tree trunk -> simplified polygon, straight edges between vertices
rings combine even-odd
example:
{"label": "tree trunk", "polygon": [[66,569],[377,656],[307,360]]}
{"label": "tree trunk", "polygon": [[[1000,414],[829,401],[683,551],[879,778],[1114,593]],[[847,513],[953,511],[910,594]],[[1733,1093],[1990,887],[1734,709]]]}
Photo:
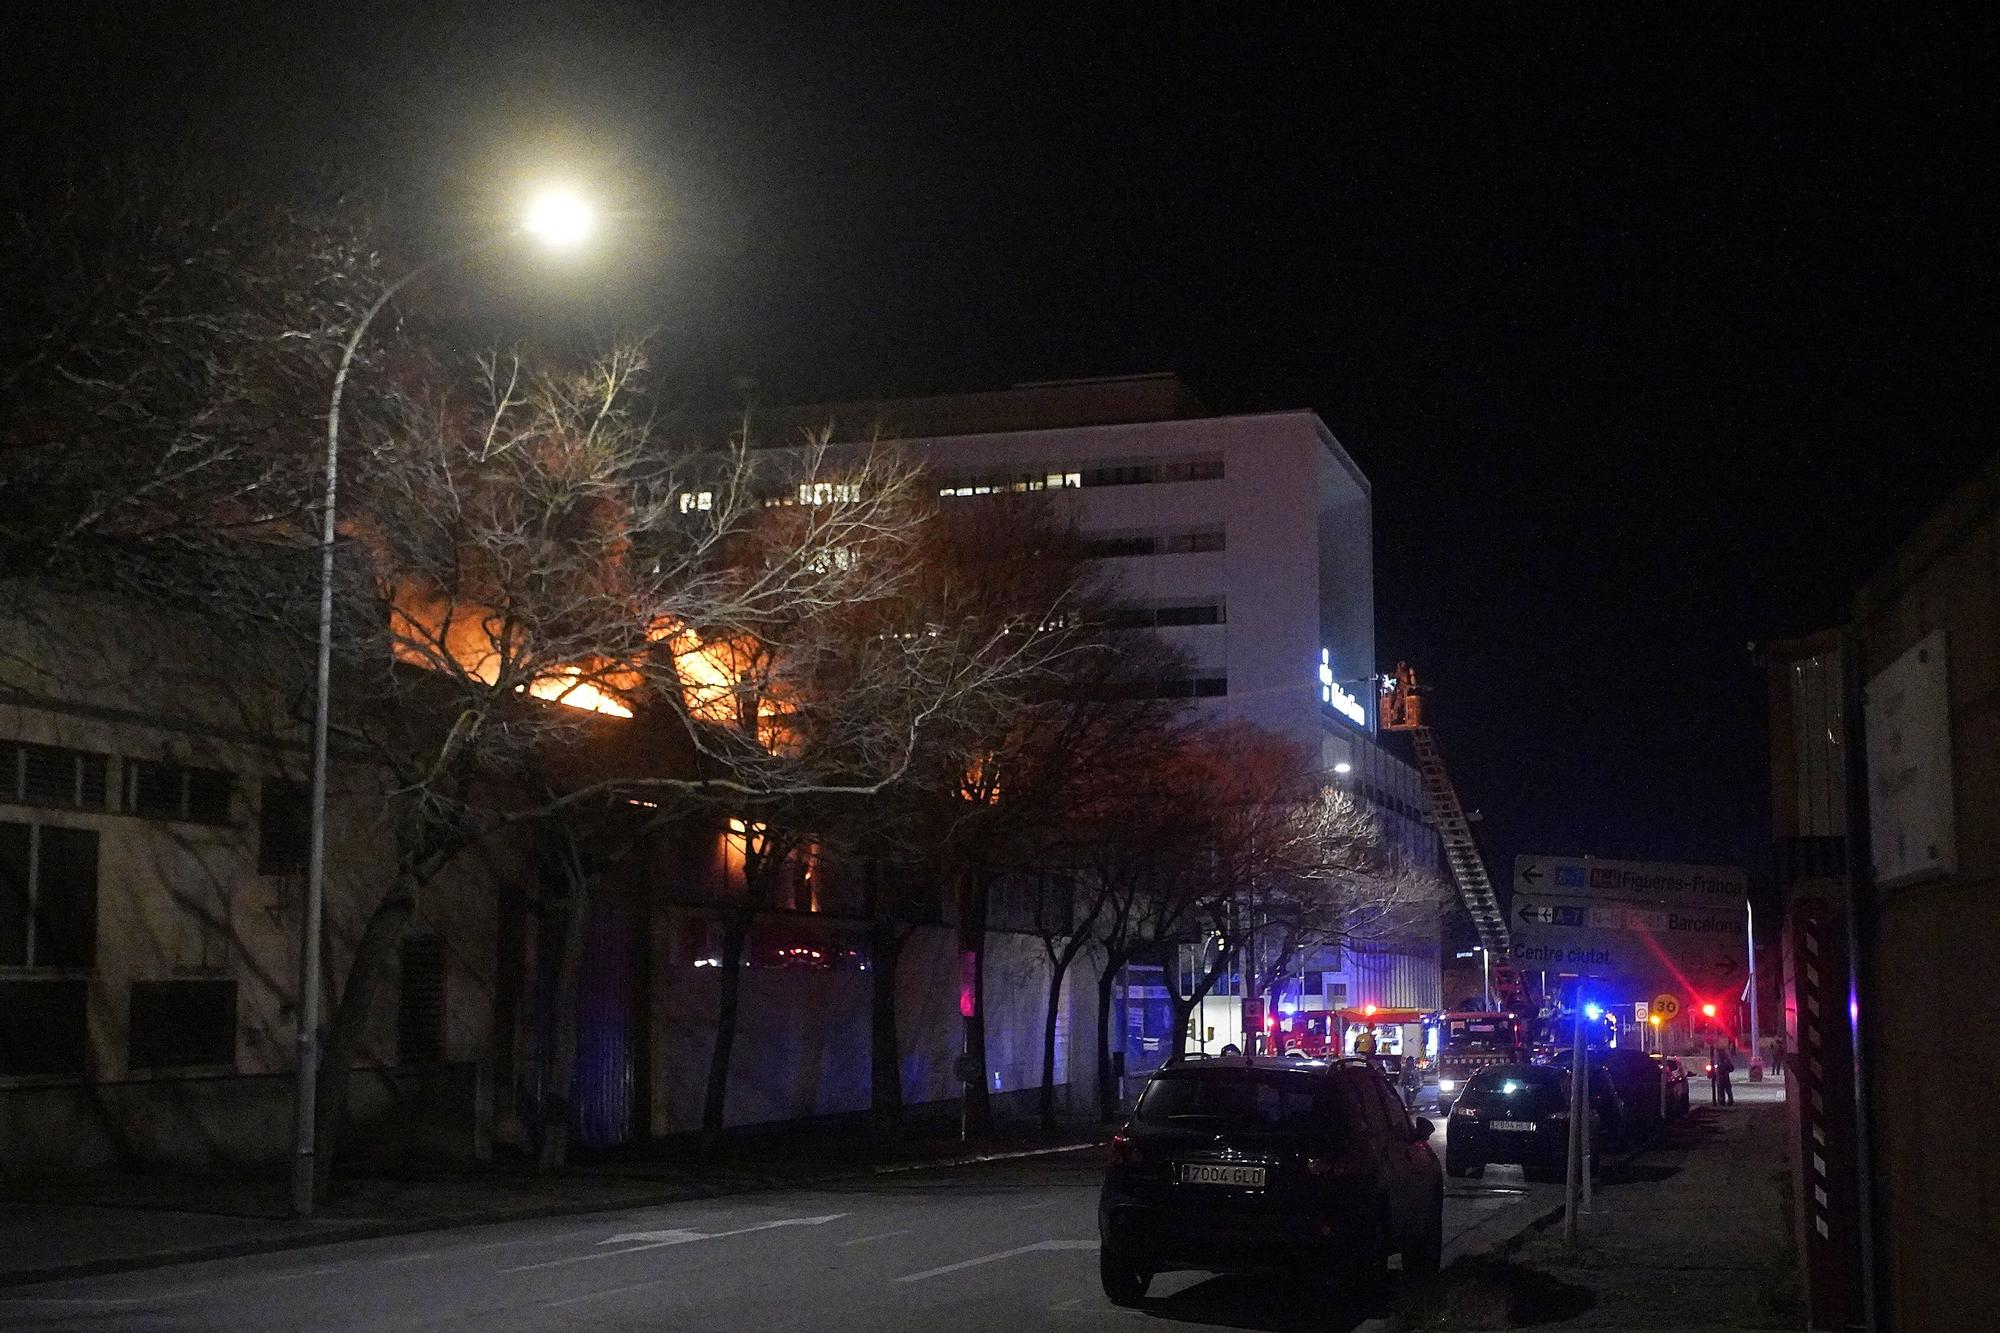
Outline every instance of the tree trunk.
{"label": "tree trunk", "polygon": [[376,998],[396,958],[405,929],[414,912],[419,881],[412,873],[400,873],[392,889],[376,906],[365,925],[325,1039],[317,1088],[315,1146],[315,1176],[322,1189],[327,1185],[346,1124],[354,1060]]}
{"label": "tree trunk", "polygon": [[1185,1058],[1191,1016],[1211,991],[1220,974],[1221,960],[1225,955],[1218,953],[1216,962],[1210,965],[1197,980],[1191,994],[1184,998],[1179,995],[1177,981],[1170,995],[1170,1004],[1174,1013],[1176,1037],[1169,1059],[1177,1061]]}
{"label": "tree trunk", "polygon": [[985,937],[990,889],[984,874],[971,869],[964,874],[960,938],[961,949],[973,955],[972,1013],[964,1019],[964,1049],[977,1078],[964,1086],[964,1109],[967,1133],[974,1136],[988,1136],[994,1127],[986,1055],[984,996]]}
{"label": "tree trunk", "polygon": [[537,1169],[545,1175],[565,1168],[574,1109],[574,1087],[578,1032],[578,991],[589,918],[589,877],[570,868],[562,942],[552,1001],[552,1049],[544,1071],[546,1087],[543,1139]]}
{"label": "tree trunk", "polygon": [[1118,973],[1122,970],[1126,960],[1121,953],[1107,953],[1105,964],[1098,977],[1097,1051],[1099,1119],[1104,1122],[1116,1121],[1120,1110],[1118,1093],[1113,1073],[1113,1054],[1110,1034],[1112,995]]}
{"label": "tree trunk", "polygon": [[1056,1127],[1055,1090],[1055,1050],[1064,966],[1055,963],[1051,969],[1045,1016],[1042,1046],[1041,1079],[1039,1094],[1039,1114],[1043,1130],[1052,1130]]}
{"label": "tree trunk", "polygon": [[716,1028],[706,1086],[702,1123],[702,1144],[704,1153],[713,1153],[719,1146],[724,1123],[727,1087],[739,1012],[742,963],[753,913],[739,910],[725,913],[723,918]]}
{"label": "tree trunk", "polygon": [[904,941],[890,903],[883,900],[878,869],[872,861],[864,866],[864,889],[869,927],[869,958],[871,997],[871,1057],[870,1104],[872,1136],[878,1145],[889,1145],[902,1135],[904,1109],[901,1084],[900,1046],[897,1022],[897,984],[900,955]]}

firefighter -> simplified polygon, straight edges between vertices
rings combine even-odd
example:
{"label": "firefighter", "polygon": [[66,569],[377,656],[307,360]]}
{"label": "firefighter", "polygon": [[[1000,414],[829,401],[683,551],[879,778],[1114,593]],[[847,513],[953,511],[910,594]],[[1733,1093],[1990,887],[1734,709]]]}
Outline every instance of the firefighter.
{"label": "firefighter", "polygon": [[1377,1041],[1372,1026],[1364,1026],[1355,1039],[1354,1048],[1355,1055],[1365,1058],[1373,1066],[1377,1050]]}

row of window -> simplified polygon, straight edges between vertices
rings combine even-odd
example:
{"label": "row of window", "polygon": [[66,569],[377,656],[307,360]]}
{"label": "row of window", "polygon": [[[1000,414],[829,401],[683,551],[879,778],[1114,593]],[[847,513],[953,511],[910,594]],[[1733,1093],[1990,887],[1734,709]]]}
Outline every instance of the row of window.
{"label": "row of window", "polygon": [[[105,753],[11,741],[0,741],[0,803],[110,813],[218,826],[230,824],[235,776],[226,771],[164,761],[118,758]],[[259,837],[259,871],[266,874],[287,873],[303,868],[309,831],[309,790],[302,784],[267,777],[260,782]],[[122,781],[110,780],[115,762]]]}
{"label": "row of window", "polygon": [[1220,552],[1226,549],[1226,533],[1221,527],[1183,530],[1113,532],[1087,534],[1080,539],[1085,557],[1096,559],[1122,558],[1171,554]]}
{"label": "row of window", "polygon": [[1411,803],[1371,783],[1364,782],[1359,785],[1359,793],[1371,803],[1380,808],[1393,811],[1409,819],[1421,822],[1426,818],[1426,814]]}
{"label": "row of window", "polygon": [[1145,605],[1131,605],[1114,608],[1107,619],[1111,627],[1121,629],[1141,629],[1226,624],[1226,609],[1223,599],[1202,600]]}
{"label": "row of window", "polygon": [[1013,470],[940,478],[938,494],[942,497],[965,497],[1091,487],[1217,480],[1224,476],[1223,456],[1218,455],[1177,456],[1151,460],[1102,464],[1079,469]]}
{"label": "row of window", "polygon": [[[127,1071],[142,1072],[203,1067],[235,1067],[239,984],[230,977],[204,976],[132,981],[129,990]],[[88,981],[79,977],[0,979],[0,1076],[80,1077],[86,1072]],[[443,943],[438,935],[414,936],[403,943],[397,1057],[404,1064],[440,1062],[445,1052]]]}
{"label": "row of window", "polygon": [[1185,676],[1114,682],[1098,688],[1093,697],[1121,700],[1222,697],[1227,694],[1227,676]]}
{"label": "row of window", "polygon": [[122,813],[187,822],[221,824],[229,821],[232,777],[228,772],[160,761],[126,758],[118,761],[122,782],[112,783],[113,756],[102,753],[0,739],[0,802],[37,806]]}

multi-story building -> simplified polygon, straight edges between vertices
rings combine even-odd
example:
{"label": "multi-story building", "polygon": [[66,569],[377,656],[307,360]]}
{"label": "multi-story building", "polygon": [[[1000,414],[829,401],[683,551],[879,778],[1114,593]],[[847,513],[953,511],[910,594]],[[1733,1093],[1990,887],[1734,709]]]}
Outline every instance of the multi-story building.
{"label": "multi-story building", "polygon": [[[1323,770],[1369,803],[1393,847],[1418,865],[1438,864],[1437,836],[1423,818],[1423,792],[1415,769],[1376,740],[1372,487],[1321,418],[1307,409],[1221,416],[1206,409],[1174,374],[1033,383],[1002,391],[788,409],[765,424],[765,434],[830,427],[834,443],[883,436],[897,440],[928,470],[941,498],[970,504],[988,495],[1044,492],[1118,584],[1122,623],[1153,629],[1186,658],[1187,674],[1160,687],[1191,698],[1204,716],[1251,723],[1291,739],[1317,758]],[[1307,960],[1292,997],[1429,1008],[1440,1004],[1436,938],[1373,951],[1360,972],[1337,948]],[[1164,1000],[1147,1004],[1143,982],[1128,1025],[1142,1035],[1134,1060],[1158,1049],[1168,1021]]]}

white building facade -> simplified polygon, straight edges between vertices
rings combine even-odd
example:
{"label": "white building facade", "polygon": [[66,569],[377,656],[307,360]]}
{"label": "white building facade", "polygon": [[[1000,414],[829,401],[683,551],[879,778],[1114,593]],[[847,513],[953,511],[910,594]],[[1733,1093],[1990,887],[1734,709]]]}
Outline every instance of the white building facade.
{"label": "white building facade", "polygon": [[[1025,385],[992,393],[846,404],[783,414],[788,425],[833,428],[835,441],[887,434],[927,468],[941,496],[970,503],[987,494],[1046,491],[1119,586],[1126,622],[1154,629],[1190,663],[1186,679],[1167,684],[1212,717],[1251,723],[1290,738],[1318,756],[1322,770],[1370,804],[1392,845],[1415,864],[1438,865],[1438,837],[1425,820],[1422,788],[1414,767],[1376,742],[1373,529],[1370,482],[1325,424],[1308,410],[1232,415],[1210,414],[1172,374]],[[1337,948],[1309,961],[1290,1001],[1303,1009],[1369,1003],[1438,1007],[1437,940],[1400,943],[1394,955],[1409,962],[1385,969],[1379,957],[1357,973]],[[1128,1057],[1137,1066],[1159,1048],[1165,1005],[1148,1003],[1142,985],[1126,1028],[1138,1038]]]}

